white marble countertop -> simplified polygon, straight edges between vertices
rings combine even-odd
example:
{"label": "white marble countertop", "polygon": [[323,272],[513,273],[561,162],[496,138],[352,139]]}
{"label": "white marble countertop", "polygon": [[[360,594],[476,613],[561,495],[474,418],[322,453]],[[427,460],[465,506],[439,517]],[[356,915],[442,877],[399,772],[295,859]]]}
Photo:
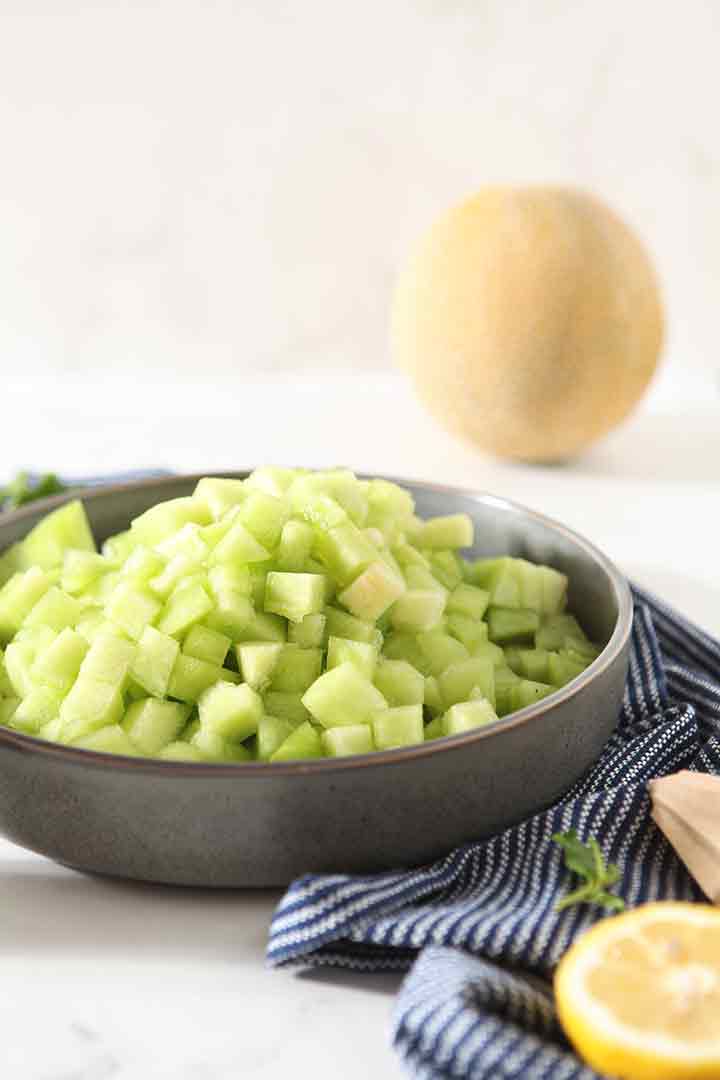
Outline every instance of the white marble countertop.
{"label": "white marble countertop", "polygon": [[[80,475],[152,465],[191,471],[237,468],[268,461],[314,465],[343,463],[364,470],[487,489],[519,500],[559,518],[586,534],[638,581],[654,589],[712,631],[720,634],[720,576],[716,564],[720,519],[720,392],[700,377],[659,379],[636,418],[577,464],[560,468],[516,467],[490,461],[451,439],[426,418],[399,376],[322,376],[131,384],[119,378],[56,382],[15,378],[6,381],[2,437],[4,474],[24,466]],[[263,965],[266,931],[277,893],[206,893],[126,884],[81,876],[0,842],[0,1031],[0,1075],[6,1080],[106,1080],[280,1078],[308,1073],[316,1080],[401,1076],[387,1039],[392,999],[400,980],[394,977],[271,972]]]}

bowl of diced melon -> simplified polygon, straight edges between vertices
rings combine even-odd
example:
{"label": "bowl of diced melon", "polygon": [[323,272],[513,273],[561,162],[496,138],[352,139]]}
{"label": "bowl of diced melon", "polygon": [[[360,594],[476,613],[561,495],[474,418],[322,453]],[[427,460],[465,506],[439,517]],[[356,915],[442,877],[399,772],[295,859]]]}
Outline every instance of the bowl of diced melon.
{"label": "bowl of diced melon", "polygon": [[15,842],[79,869],[165,883],[234,887],[279,885],[312,871],[365,871],[413,865],[514,823],[557,798],[593,763],[616,724],[626,673],[633,603],[625,579],[591,543],[542,515],[491,495],[384,478],[361,478],[346,469],[319,471],[264,466],[246,474],[166,477],[100,487],[39,502],[0,518],[0,831]]}

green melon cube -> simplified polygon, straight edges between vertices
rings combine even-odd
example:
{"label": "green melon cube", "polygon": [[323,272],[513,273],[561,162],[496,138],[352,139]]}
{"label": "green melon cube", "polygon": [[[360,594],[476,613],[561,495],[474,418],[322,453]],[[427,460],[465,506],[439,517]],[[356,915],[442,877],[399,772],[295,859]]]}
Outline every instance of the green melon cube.
{"label": "green melon cube", "polygon": [[56,631],[47,626],[41,624],[33,627],[23,626],[18,632],[14,640],[16,642],[21,641],[29,643],[32,647],[35,657],[50,647],[58,635]]}
{"label": "green melon cube", "polygon": [[532,642],[539,625],[539,615],[532,610],[507,608],[493,606],[489,608],[487,617],[489,637],[492,642],[503,645],[526,642]]}
{"label": "green melon cube", "polygon": [[148,698],[134,702],[127,710],[122,722],[122,727],[136,748],[148,756],[156,754],[165,746],[177,740],[187,721],[190,711],[189,705]]}
{"label": "green melon cube", "polygon": [[36,654],[35,650],[29,641],[16,641],[10,643],[7,647],[4,654],[4,661],[5,673],[15,695],[22,699],[31,693],[35,686],[31,673]]}
{"label": "green melon cube", "polygon": [[319,732],[308,721],[295,728],[292,732],[271,756],[271,761],[277,762],[301,759],[319,758],[323,756],[323,749]]}
{"label": "green melon cube", "polygon": [[428,549],[451,549],[471,547],[474,539],[474,527],[471,518],[466,514],[459,514],[436,517],[424,522],[417,536],[413,538],[418,547]]}
{"label": "green melon cube", "polygon": [[487,643],[488,639],[488,628],[486,623],[464,615],[453,613],[446,616],[445,623],[447,631],[458,640],[471,652],[480,645]]}
{"label": "green melon cube", "polygon": [[33,689],[18,705],[12,717],[11,724],[14,728],[34,735],[43,725],[58,717],[62,700],[62,693],[50,687],[42,686]]}
{"label": "green melon cube", "polygon": [[419,743],[424,741],[424,731],[422,705],[411,705],[380,710],[372,716],[372,729],[375,745],[378,750],[390,749]]}
{"label": "green melon cube", "polygon": [[412,564],[405,568],[405,577],[408,588],[412,590],[429,591],[439,593],[443,598],[443,609],[445,606],[449,592],[445,586],[435,577],[431,571],[423,566]]}
{"label": "green melon cube", "polygon": [[513,562],[513,567],[519,590],[519,607],[540,613],[543,609],[542,592],[542,578],[540,574],[540,567],[524,559],[516,558]]}
{"label": "green melon cube", "polygon": [[4,726],[10,726],[12,718],[20,703],[21,699],[16,696],[9,696],[0,699],[0,724]]}
{"label": "green melon cube", "polygon": [[60,705],[61,733],[62,741],[69,742],[111,724],[115,724],[121,719],[123,711],[123,699],[121,691],[110,683],[84,675],[81,669],[81,674]]}
{"label": "green melon cube", "polygon": [[191,704],[196,702],[204,692],[222,678],[223,670],[219,666],[210,664],[205,661],[180,653],[177,658],[171,674],[167,692],[168,697]]}
{"label": "green melon cube", "polygon": [[63,562],[65,552],[70,548],[94,552],[96,547],[83,505],[79,500],[73,500],[47,515],[32,529],[22,542],[23,556],[29,565],[45,569],[60,566]]}
{"label": "green melon cube", "polygon": [[61,737],[62,721],[58,715],[44,725],[35,733],[36,737],[41,738],[47,741],[56,742],[61,742]]}
{"label": "green melon cube", "polygon": [[287,633],[287,621],[281,617],[273,614],[251,611],[251,615],[243,625],[237,629],[234,635],[234,639],[239,642],[285,642]]}
{"label": "green melon cube", "polygon": [[283,526],[275,554],[275,559],[279,570],[287,572],[298,572],[302,571],[315,543],[315,534],[312,526],[305,522],[290,520]]}
{"label": "green melon cube", "polygon": [[584,633],[577,620],[574,616],[565,614],[546,615],[542,620],[540,625],[535,634],[535,646],[549,651],[556,651],[562,648],[567,637],[571,636],[580,639],[585,637]]}
{"label": "green melon cube", "polygon": [[32,608],[23,622],[23,627],[31,628],[41,626],[50,628],[59,633],[63,628],[75,626],[81,615],[81,609],[76,599],[72,597],[56,586],[51,586]]}
{"label": "green melon cube", "polygon": [[[174,558],[179,555],[184,556],[193,567],[201,565],[207,560],[210,550],[203,537],[204,528],[194,523],[188,523],[156,545],[156,552],[161,556],[162,562]],[[155,572],[156,574],[163,568],[161,563]],[[148,574],[148,578],[155,575]]]}
{"label": "green melon cube", "polygon": [[556,570],[546,566],[538,567],[541,581],[542,612],[546,614],[558,614],[564,610],[567,600],[568,580],[567,576]]}
{"label": "green melon cube", "polygon": [[126,579],[131,580],[141,587],[146,585],[150,580],[155,578],[162,573],[166,566],[168,561],[162,554],[143,545],[139,545],[135,548],[121,568],[121,576]]}
{"label": "green melon cube", "polygon": [[270,684],[277,663],[285,647],[283,643],[277,642],[248,642],[236,646],[236,654],[239,669],[243,679],[246,683],[259,692],[263,692]]}
{"label": "green melon cube", "polygon": [[303,649],[296,645],[284,644],[273,669],[271,679],[271,688],[276,691],[292,693],[300,693],[306,691],[320,675],[322,667],[322,650],[318,648]]}
{"label": "green melon cube", "polygon": [[314,552],[337,583],[342,586],[348,584],[377,559],[377,549],[357,526],[349,521],[331,528],[326,531],[318,529],[315,537]]}
{"label": "green melon cube", "polygon": [[192,496],[168,500],[158,503],[133,520],[131,524],[132,539],[135,544],[142,544],[152,547],[178,531],[186,524],[191,523],[206,525],[212,520],[210,511],[204,499]]}
{"label": "green melon cube", "polygon": [[377,667],[374,678],[375,685],[380,691],[390,706],[398,706],[423,704],[425,696],[425,679],[422,673],[404,660],[390,660],[382,658]]}
{"label": "green melon cube", "polygon": [[492,604],[512,608],[517,608],[521,606],[520,587],[515,568],[515,559],[506,556],[489,560],[480,560],[474,564],[472,575],[472,583],[484,588],[489,592]]}
{"label": "green melon cube", "polygon": [[12,639],[32,609],[51,586],[51,577],[39,567],[32,567],[26,571],[17,573],[0,588],[0,643],[6,643]]}
{"label": "green melon cube", "polygon": [[369,724],[360,724],[331,728],[323,731],[321,737],[322,744],[325,754],[332,757],[339,757],[372,752],[375,748],[372,729]]}
{"label": "green melon cube", "polygon": [[379,649],[382,645],[382,634],[378,631],[373,622],[365,621],[329,605],[323,610],[326,617],[326,631],[328,636],[335,636],[348,639],[367,642],[374,645]]}
{"label": "green melon cube", "polygon": [[230,637],[201,624],[195,624],[190,629],[183,643],[183,650],[186,654],[220,666],[223,664],[232,644]]}
{"label": "green melon cube", "polygon": [[73,594],[80,593],[110,569],[110,565],[104,557],[92,551],[70,549],[65,552],[63,561],[61,579],[61,587],[65,592]]}
{"label": "green melon cube", "polygon": [[431,556],[431,567],[433,575],[438,579],[443,586],[452,591],[463,582],[463,572],[460,558],[453,551],[432,551]]}
{"label": "green melon cube", "polygon": [[430,741],[445,736],[445,718],[443,714],[439,714],[434,716],[432,720],[424,726],[424,741]]}
{"label": "green melon cube", "polygon": [[441,630],[431,630],[417,634],[417,643],[427,663],[428,671],[423,673],[438,675],[451,665],[467,659],[469,655],[468,651],[463,644]]}
{"label": "green melon cube", "polygon": [[245,762],[252,760],[252,756],[248,749],[239,743],[236,743],[224,738],[216,732],[202,727],[191,738],[190,745],[199,751],[206,760],[222,763]]}
{"label": "green melon cube", "polygon": [[23,547],[21,542],[15,542],[0,555],[0,586],[4,585],[11,578],[17,573],[29,569],[32,564],[26,558],[23,553]]}
{"label": "green melon cube", "polygon": [[521,678],[508,666],[495,667],[494,673],[495,689],[495,708],[498,715],[502,716],[511,712],[513,708],[512,703],[512,688],[520,682]]}
{"label": "green melon cube", "polygon": [[105,607],[105,613],[108,619],[115,623],[134,640],[139,640],[146,626],[156,619],[161,609],[160,603],[147,592],[131,583],[123,583],[118,585],[113,591]]}
{"label": "green melon cube", "polygon": [[272,756],[293,731],[295,726],[288,721],[277,717],[263,715],[259,722],[257,734],[257,758],[262,761],[269,761]]}
{"label": "green melon cube", "polygon": [[510,690],[510,700],[513,711],[532,704],[556,690],[556,687],[526,679],[520,679],[520,681],[512,686]]}
{"label": "green melon cube", "polygon": [[79,675],[80,680],[95,680],[109,684],[112,688],[123,689],[137,650],[135,644],[115,634],[101,633],[94,639],[81,665]]}
{"label": "green melon cube", "polygon": [[148,694],[154,697],[162,697],[167,693],[171,675],[179,653],[179,645],[176,640],[151,626],[147,626],[140,637],[130,669],[130,674],[137,684]]}
{"label": "green melon cube", "polygon": [[460,584],[449,595],[446,607],[447,612],[464,615],[476,620],[481,620],[486,612],[489,602],[489,595],[486,591],[474,586],[466,584]]}
{"label": "green melon cube", "polygon": [[225,739],[241,742],[257,731],[260,719],[263,714],[263,702],[259,694],[246,684],[234,685],[222,682],[208,688],[200,698],[198,704],[201,727],[218,735]]}
{"label": "green melon cube", "polygon": [[257,626],[257,621],[259,617],[255,612],[251,601],[249,597],[238,592],[225,592],[216,603],[214,608],[203,621],[205,625],[234,640],[254,639],[260,636],[260,630]]}
{"label": "green melon cube", "polygon": [[62,630],[47,649],[38,655],[31,668],[31,677],[34,682],[64,693],[68,691],[78,676],[79,670],[88,649],[88,643],[78,632],[68,627]]}
{"label": "green melon cube", "polygon": [[405,540],[401,538],[392,548],[393,555],[398,563],[406,573],[410,566],[419,566],[423,568],[427,571],[430,571],[430,563],[428,558]]}
{"label": "green melon cube", "polygon": [[472,652],[471,656],[490,660],[496,667],[505,665],[505,654],[503,648],[489,641],[483,641],[476,645]]}
{"label": "green melon cube", "polygon": [[249,492],[247,483],[242,480],[230,478],[204,477],[199,481],[194,490],[193,497],[204,503],[208,508],[212,516],[216,521],[221,518],[233,507],[238,506],[248,498]]}
{"label": "green melon cube", "polygon": [[483,726],[498,719],[491,703],[486,700],[478,699],[454,704],[448,710],[444,718],[444,734],[449,735],[457,734]]}
{"label": "green melon cube", "polygon": [[124,633],[118,626],[107,619],[101,609],[91,608],[85,611],[75,627],[76,631],[90,644],[99,636],[103,634],[113,634],[118,637],[125,637]]}
{"label": "green melon cube", "polygon": [[191,574],[197,572],[200,564],[192,561],[187,555],[180,553],[171,558],[157,575],[149,579],[148,584],[153,594],[164,600]]}
{"label": "green melon cube", "polygon": [[138,756],[138,750],[123,729],[118,723],[114,723],[73,739],[72,745],[78,748],[98,752],[116,754],[127,756]]}
{"label": "green melon cube", "polygon": [[188,743],[181,741],[175,741],[162,748],[156,756],[161,760],[181,762],[203,762],[207,759],[198,748]]}
{"label": "green melon cube", "polygon": [[271,551],[277,546],[284,526],[290,517],[290,509],[285,499],[275,497],[265,492],[259,491],[252,491],[241,505],[237,518],[266,550]]}
{"label": "green melon cube", "polygon": [[277,466],[263,466],[255,469],[247,479],[246,483],[249,488],[266,492],[277,497],[282,497],[289,489],[295,479],[302,474],[300,470]]}
{"label": "green melon cube", "polygon": [[310,719],[310,715],[303,703],[301,694],[275,691],[266,691],[263,696],[265,713],[287,721],[294,727]]}
{"label": "green melon cube", "polygon": [[552,681],[548,675],[550,654],[547,650],[537,649],[507,648],[505,654],[507,664],[519,675],[530,680],[547,683]]}
{"label": "green melon cube", "polygon": [[[544,681],[558,688],[563,686],[582,673],[587,665],[579,663],[568,657],[558,653],[552,652],[547,654],[548,658],[546,669],[546,679],[537,681]],[[530,672],[526,672],[530,678]]]}
{"label": "green melon cube", "polygon": [[372,680],[376,669],[378,658],[378,650],[374,645],[334,636],[330,636],[328,640],[327,653],[327,669],[329,670],[345,662],[353,663],[366,678]]}
{"label": "green melon cube", "polygon": [[320,676],[303,696],[302,701],[304,705],[318,722],[325,727],[369,722],[372,715],[375,711],[385,708],[387,704],[384,697],[370,681],[364,677],[352,663],[346,662]]}
{"label": "green melon cube", "polygon": [[490,659],[474,657],[451,665],[438,676],[438,683],[442,699],[448,707],[457,703],[469,700],[473,689],[477,687],[494,706],[495,700],[494,664]]}
{"label": "green melon cube", "polygon": [[445,606],[445,595],[436,590],[409,588],[393,605],[390,615],[392,625],[398,629],[412,632],[427,631],[435,627],[441,622]]}
{"label": "green melon cube", "polygon": [[371,621],[378,619],[388,607],[396,601],[405,591],[405,584],[402,578],[382,561],[378,560],[372,563],[339,595],[338,599],[352,614],[361,619]]}
{"label": "green melon cube", "polygon": [[116,568],[121,566],[128,558],[136,545],[136,539],[129,530],[106,539],[102,546],[102,556],[111,566]]}
{"label": "green melon cube", "polygon": [[211,593],[218,606],[222,604],[223,597],[227,594],[235,595],[239,594],[250,598],[253,585],[249,568],[245,566],[239,566],[224,564],[210,568],[208,572],[208,579]]}
{"label": "green melon cube", "polygon": [[269,572],[267,576],[264,599],[264,611],[287,617],[291,622],[300,622],[306,615],[319,613],[322,611],[325,599],[325,577],[320,575],[301,573]]}
{"label": "green melon cube", "polygon": [[244,565],[269,560],[269,551],[257,541],[249,530],[240,521],[235,520],[226,535],[220,540],[211,553],[209,561],[211,565],[220,565],[226,563],[232,565]]}
{"label": "green melon cube", "polygon": [[200,583],[180,585],[171,595],[161,613],[157,623],[158,630],[171,636],[176,636],[185,632],[195,623],[199,622],[213,610],[214,605],[206,589]]}
{"label": "green melon cube", "polygon": [[8,696],[14,696],[15,691],[9,679],[5,665],[4,658],[4,654],[2,649],[0,649],[0,698]]}
{"label": "green melon cube", "polygon": [[322,647],[326,644],[326,617],[323,613],[308,614],[298,622],[288,624],[288,641],[305,648]]}
{"label": "green melon cube", "polygon": [[444,712],[445,707],[440,690],[437,677],[433,676],[429,676],[424,679],[424,707],[435,717]]}
{"label": "green melon cube", "polygon": [[395,631],[386,637],[383,648],[383,654],[387,659],[398,660],[405,660],[424,675],[430,674],[430,665],[424,653],[420,648],[414,634]]}
{"label": "green melon cube", "polygon": [[316,493],[303,496],[301,506],[296,506],[293,498],[293,512],[299,515],[307,522],[325,531],[346,523],[349,516],[336,500],[326,494]]}

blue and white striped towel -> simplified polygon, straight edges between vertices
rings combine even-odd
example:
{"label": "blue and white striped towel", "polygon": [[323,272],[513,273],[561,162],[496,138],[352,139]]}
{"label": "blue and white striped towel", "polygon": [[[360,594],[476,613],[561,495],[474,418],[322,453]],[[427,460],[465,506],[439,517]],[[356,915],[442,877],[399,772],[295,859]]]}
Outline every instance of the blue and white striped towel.
{"label": "blue and white striped towel", "polygon": [[596,766],[555,806],[489,840],[465,845],[425,868],[366,876],[309,875],[294,882],[276,909],[267,954],[271,965],[328,965],[363,971],[410,970],[398,997],[394,1017],[394,1045],[412,1075],[422,1078],[584,1080],[597,1076],[574,1055],[556,1020],[548,976],[573,939],[605,913],[595,907],[579,906],[556,912],[553,905],[576,881],[564,868],[561,852],[551,839],[553,833],[574,827],[581,838],[597,837],[606,858],[619,866],[623,875],[616,889],[630,907],[654,899],[702,899],[699,890],[652,820],[646,786],[649,779],[684,769],[720,774],[720,644],[646,593],[636,588],[630,671],[618,727]]}

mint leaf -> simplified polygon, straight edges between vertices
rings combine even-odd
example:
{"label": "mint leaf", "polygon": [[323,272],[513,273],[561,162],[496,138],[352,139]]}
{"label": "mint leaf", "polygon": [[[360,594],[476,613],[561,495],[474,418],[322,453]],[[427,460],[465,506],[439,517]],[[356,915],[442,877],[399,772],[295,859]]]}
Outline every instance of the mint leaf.
{"label": "mint leaf", "polygon": [[0,500],[3,509],[12,510],[32,501],[64,492],[66,488],[54,473],[46,473],[39,477],[36,481],[32,482],[26,472],[20,472],[4,489],[0,489]]}
{"label": "mint leaf", "polygon": [[565,867],[586,882],[556,903],[555,910],[562,910],[572,905],[584,903],[593,904],[615,911],[622,911],[626,905],[621,898],[607,891],[608,887],[616,883],[621,877],[618,867],[612,864],[606,864],[598,842],[591,836],[586,844],[579,839],[575,830],[571,829],[566,832],[553,835],[552,840],[563,849]]}

